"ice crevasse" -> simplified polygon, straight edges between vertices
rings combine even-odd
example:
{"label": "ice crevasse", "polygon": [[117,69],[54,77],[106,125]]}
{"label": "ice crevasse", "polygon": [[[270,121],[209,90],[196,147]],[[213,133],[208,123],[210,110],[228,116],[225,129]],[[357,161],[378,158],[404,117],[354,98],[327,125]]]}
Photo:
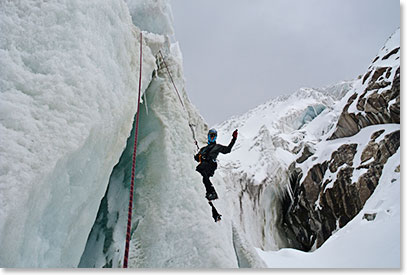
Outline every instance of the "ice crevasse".
{"label": "ice crevasse", "polygon": [[[221,224],[215,224],[210,218],[210,209],[203,197],[204,189],[191,161],[195,149],[188,124],[193,122],[197,136],[204,136],[207,126],[187,97],[182,74],[182,57],[176,43],[172,45],[167,37],[173,33],[170,8],[167,1],[69,1],[36,2],[22,0],[0,2],[0,218],[0,267],[77,267],[79,263],[99,266],[120,266],[124,247],[123,204],[127,210],[129,161],[125,161],[131,148],[125,144],[132,135],[132,127],[137,108],[137,97],[139,66],[140,31],[143,31],[142,107],[139,111],[141,115],[136,188],[130,266],[137,267],[236,267],[240,264],[263,265],[254,250],[244,248],[244,241],[233,228],[233,222],[227,219]],[[180,102],[167,75],[157,67],[156,54],[160,48],[164,53],[185,107]],[[108,223],[98,228],[98,213],[105,210]],[[218,206],[227,215],[227,204]],[[92,238],[92,226],[97,234]]]}

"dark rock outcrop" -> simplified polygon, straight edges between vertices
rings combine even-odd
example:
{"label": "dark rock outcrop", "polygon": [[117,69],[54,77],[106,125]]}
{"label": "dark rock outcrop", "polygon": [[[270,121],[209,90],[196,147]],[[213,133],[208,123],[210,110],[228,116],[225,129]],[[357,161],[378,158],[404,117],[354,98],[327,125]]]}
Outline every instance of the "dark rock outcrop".
{"label": "dark rock outcrop", "polygon": [[[292,196],[288,196],[283,208],[284,212],[283,225],[289,244],[293,247],[307,251],[321,246],[331,235],[336,230],[344,226],[358,214],[377,186],[386,162],[400,148],[400,131],[396,130],[384,136],[385,130],[380,130],[376,127],[369,140],[360,141],[361,137],[353,143],[344,143],[332,152],[329,160],[316,162],[317,157],[309,159],[311,155],[319,153],[310,150],[304,145],[301,156],[289,166],[288,172]],[[400,124],[400,46],[393,46],[399,41],[393,40],[386,45],[375,59],[365,75],[359,79],[360,84],[348,98],[331,136],[326,140],[333,140],[345,137],[351,137],[367,126],[394,123]],[[308,171],[304,171],[299,167],[306,161]],[[364,218],[372,221],[375,217],[374,213]],[[297,148],[299,153],[301,149]]]}
{"label": "dark rock outcrop", "polygon": [[295,161],[298,163],[302,163],[306,160],[311,156],[314,154],[314,150],[308,145],[306,144],[304,147],[303,152],[302,150],[302,155]]}
{"label": "dark rock outcrop", "polygon": [[[369,68],[368,72],[362,77],[363,91],[356,91],[349,98],[337,123],[336,129],[329,139],[334,139],[351,136],[359,132],[363,128],[371,125],[391,123],[400,123],[400,66],[390,66],[392,65],[383,66],[383,64],[378,62],[389,59],[391,57],[399,60],[400,51],[400,47],[396,47],[395,49],[391,50],[381,58],[377,57]],[[351,111],[349,110],[352,104],[355,104],[357,110]]]}
{"label": "dark rock outcrop", "polygon": [[[290,182],[293,192],[294,199],[287,210],[282,224],[293,247],[308,251],[313,247],[319,247],[331,236],[332,232],[346,225],[351,219],[357,215],[378,184],[384,165],[389,157],[396,153],[400,145],[400,131],[395,131],[385,136],[379,143],[375,142],[378,132],[374,133],[368,145],[364,148],[365,156],[361,156],[365,161],[372,160],[368,163],[355,167],[353,162],[357,151],[357,144],[344,144],[333,152],[329,161],[315,164],[308,172],[305,178],[301,180],[302,174],[294,163],[290,166]],[[352,181],[355,170],[367,169],[356,181]],[[326,176],[328,170],[332,173],[337,172],[336,178],[332,179]],[[367,160],[366,155],[372,155]]]}

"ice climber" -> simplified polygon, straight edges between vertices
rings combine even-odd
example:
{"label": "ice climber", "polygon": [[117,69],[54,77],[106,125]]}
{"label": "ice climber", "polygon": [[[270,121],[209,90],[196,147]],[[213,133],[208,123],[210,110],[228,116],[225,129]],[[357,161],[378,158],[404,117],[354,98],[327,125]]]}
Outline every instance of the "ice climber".
{"label": "ice climber", "polygon": [[233,132],[231,141],[228,146],[221,145],[216,143],[217,133],[216,129],[210,129],[208,133],[208,145],[202,148],[194,157],[199,164],[196,169],[202,176],[204,185],[206,189],[206,197],[209,201],[216,200],[218,196],[209,178],[213,176],[215,171],[217,168],[217,157],[219,153],[225,154],[230,153],[232,148],[236,141],[238,133],[237,129]]}

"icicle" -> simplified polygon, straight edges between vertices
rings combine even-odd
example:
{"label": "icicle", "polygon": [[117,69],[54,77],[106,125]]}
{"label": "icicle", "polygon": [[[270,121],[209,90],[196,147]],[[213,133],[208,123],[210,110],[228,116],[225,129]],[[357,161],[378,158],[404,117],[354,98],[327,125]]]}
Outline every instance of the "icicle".
{"label": "icicle", "polygon": [[148,115],[148,108],[147,99],[146,90],[143,95],[143,102],[145,106],[146,110],[146,114]]}

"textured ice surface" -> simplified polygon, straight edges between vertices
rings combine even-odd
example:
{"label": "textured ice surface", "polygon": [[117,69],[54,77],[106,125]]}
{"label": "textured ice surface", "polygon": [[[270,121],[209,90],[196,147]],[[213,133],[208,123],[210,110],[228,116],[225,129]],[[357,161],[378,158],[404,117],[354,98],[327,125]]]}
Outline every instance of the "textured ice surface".
{"label": "textured ice surface", "polygon": [[297,130],[303,126],[307,123],[311,121],[323,111],[323,110],[327,107],[321,104],[318,104],[313,106],[308,106],[301,116],[299,118],[297,122],[298,126]]}
{"label": "textured ice surface", "polygon": [[170,4],[168,0],[126,0],[133,20],[134,24],[144,31],[149,31],[147,32],[163,35],[172,35],[174,34],[172,13]]}
{"label": "textured ice surface", "polygon": [[[200,175],[195,171],[196,162],[192,159],[196,150],[189,125],[189,121],[197,126],[196,133],[202,143],[206,135],[207,127],[195,108],[185,95],[181,56],[178,48],[175,44],[166,60],[186,108],[184,109],[171,83],[165,68],[161,68],[146,92],[149,107],[148,113],[141,107],[140,120],[140,132],[137,156],[135,198],[133,216],[131,248],[129,266],[134,267],[152,267],[203,268],[238,267],[239,261],[245,261],[252,266],[265,266],[252,246],[248,245],[244,237],[239,236],[233,226],[231,211],[226,197],[214,203],[224,217],[221,223],[214,223],[211,214],[211,209],[204,197],[205,191]],[[121,266],[123,255],[124,241],[127,217],[127,207],[130,177],[131,157],[133,149],[131,137],[119,163],[115,168],[111,177],[108,191],[106,195],[80,264],[81,267]],[[225,185],[218,176],[215,180],[219,194],[224,194]]]}
{"label": "textured ice surface", "polygon": [[[132,122],[136,109],[139,57],[138,29],[133,26],[125,1],[54,1],[42,2],[22,1],[1,1],[0,6],[0,201],[0,266],[5,267],[70,267],[77,266],[89,232],[93,224],[100,201],[105,192],[111,170],[120,157],[131,129]],[[156,63],[149,49],[145,44],[143,86],[147,87]]]}
{"label": "textured ice surface", "polygon": [[[140,138],[130,263],[134,267],[238,267],[235,245],[239,250],[240,259],[258,266],[263,264],[252,247],[246,248],[244,237],[235,240],[227,202],[215,203],[225,218],[220,225],[213,222],[209,206],[204,197],[205,191],[193,159],[195,147],[188,122],[194,123],[198,139],[203,145],[207,127],[186,96],[181,63],[183,58],[176,43],[169,47],[168,39],[160,34],[171,34],[170,11],[166,1],[129,1],[131,13],[124,1],[66,1],[37,3],[29,1],[17,1],[0,3],[0,86],[1,90],[0,113],[0,167],[1,171],[0,194],[0,263],[2,267],[76,267],[87,244],[81,266],[120,266],[123,252],[130,166],[131,145],[124,151],[136,111],[139,65],[139,30],[133,23],[139,24],[141,28],[154,33],[144,33],[143,76],[143,90],[149,87],[144,98],[149,106],[140,110],[141,118]],[[182,107],[165,71],[160,71],[151,82],[156,65],[155,54],[162,48],[187,110]],[[109,180],[110,184],[107,196],[103,199]],[[88,235],[93,225],[95,235]],[[95,222],[98,209],[100,214]]]}

